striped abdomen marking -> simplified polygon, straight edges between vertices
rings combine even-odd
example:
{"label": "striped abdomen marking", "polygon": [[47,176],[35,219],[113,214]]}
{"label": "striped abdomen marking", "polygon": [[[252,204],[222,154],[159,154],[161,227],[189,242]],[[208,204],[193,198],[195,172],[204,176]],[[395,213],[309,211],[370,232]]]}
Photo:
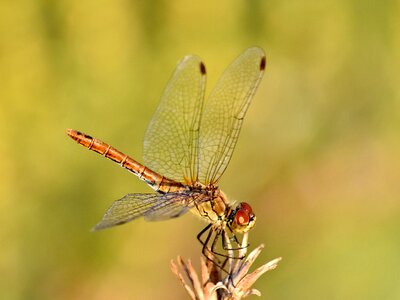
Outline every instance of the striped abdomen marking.
{"label": "striped abdomen marking", "polygon": [[170,179],[166,178],[144,166],[135,160],[107,144],[90,136],[75,130],[67,129],[67,134],[78,143],[88,149],[98,153],[111,160],[119,164],[124,168],[133,173],[145,182],[156,191],[163,192],[165,193],[178,191],[184,189],[184,186],[180,183]]}

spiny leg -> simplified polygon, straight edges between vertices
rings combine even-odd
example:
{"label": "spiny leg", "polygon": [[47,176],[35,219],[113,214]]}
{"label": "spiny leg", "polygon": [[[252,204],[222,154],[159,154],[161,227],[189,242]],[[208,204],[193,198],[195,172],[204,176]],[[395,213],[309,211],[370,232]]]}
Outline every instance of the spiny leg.
{"label": "spiny leg", "polygon": [[228,272],[225,268],[227,261],[231,258],[227,255],[219,253],[216,250],[215,252],[215,247],[220,236],[222,234],[223,237],[225,233],[226,232],[220,229],[216,229],[218,230],[215,230],[215,236],[210,249],[209,249],[211,253],[212,253],[216,256],[217,255],[225,258],[222,264],[220,264],[220,262],[216,265],[220,270],[224,272],[230,276],[229,269]]}
{"label": "spiny leg", "polygon": [[[232,247],[230,243],[228,247],[227,246],[226,240],[222,240],[225,241],[225,243],[223,243],[223,249],[228,251],[231,250],[241,250],[246,248],[249,247],[249,244],[245,245],[247,246],[243,246],[241,242],[240,243],[236,236],[232,229],[231,229],[229,225],[227,225],[227,227],[232,235],[231,237],[227,236],[228,237],[230,241],[234,241],[238,247]],[[239,257],[239,259],[242,259],[244,257]]]}
{"label": "spiny leg", "polygon": [[[222,229],[213,227],[212,224],[208,224],[197,236],[198,241],[202,244],[202,253],[208,261],[212,262],[218,268],[228,274],[230,273],[225,269],[227,262],[231,259],[243,259],[245,255],[241,256],[235,256],[233,251],[240,249],[244,249],[244,247],[238,248],[233,248],[228,240],[230,240],[227,231]],[[219,252],[215,249],[219,238],[222,233],[222,246],[224,250],[228,251],[228,254],[222,253]],[[217,258],[217,255],[224,258],[222,262]],[[206,238],[203,242],[202,237],[207,234]],[[235,239],[235,243],[239,244],[239,240]],[[215,234],[214,238],[211,243],[214,232]],[[231,233],[233,234],[232,230],[228,227]]]}
{"label": "spiny leg", "polygon": [[[228,256],[219,253],[214,250],[215,246],[217,243],[220,234],[221,234],[220,230],[215,230],[215,228],[210,224],[209,223],[197,236],[197,238],[202,245],[202,253],[206,258],[209,261],[215,266],[219,269],[228,274],[230,274],[224,268],[228,259]],[[216,254],[217,255],[225,257],[224,261],[221,265],[221,261],[217,258]],[[204,243],[201,238],[208,230],[207,238],[206,236]],[[212,242],[211,246],[210,248],[210,243],[213,233],[216,233],[215,237]]]}
{"label": "spiny leg", "polygon": [[213,224],[208,224],[204,229],[203,228],[199,234],[198,232],[197,238],[200,243],[204,246],[204,242],[201,239],[201,238],[205,232],[209,230],[212,225]]}
{"label": "spiny leg", "polygon": [[[227,250],[231,257],[235,256],[234,255],[234,250],[230,250],[232,247],[230,240],[231,240],[228,235],[227,231],[225,230],[223,233],[222,240],[223,244],[223,248],[225,248],[224,245],[229,250]],[[223,263],[226,264],[229,260],[229,267],[227,281],[229,285],[229,283],[232,284],[235,288],[235,284],[234,284],[232,275],[234,271],[235,266],[233,262],[234,259],[232,258],[226,258],[225,262]]]}
{"label": "spiny leg", "polygon": [[[230,262],[229,264],[229,268],[227,272],[228,274],[228,276],[230,276],[232,267],[232,258],[234,255],[232,252],[231,254],[228,250],[228,255],[226,256],[222,265],[221,266],[225,271],[225,267],[228,261]],[[221,239],[222,246],[224,245],[226,237],[226,231],[224,230],[222,234],[222,241]]]}
{"label": "spiny leg", "polygon": [[[211,250],[208,245],[210,241],[211,237],[214,232],[214,227],[213,229],[212,224],[210,224],[206,226],[197,236],[198,241],[202,244],[202,253],[206,258],[207,260],[211,261],[214,265],[219,266],[220,262],[213,254],[214,254]],[[207,238],[206,236],[204,243],[201,238],[208,230]],[[210,254],[212,255],[210,258]]]}
{"label": "spiny leg", "polygon": [[229,237],[226,231],[225,229],[224,234],[222,234],[222,245],[223,249],[227,251],[229,255],[225,255],[221,254],[220,255],[229,259],[243,259],[244,256],[235,256],[234,251],[242,249],[243,248],[233,248],[230,242],[231,239]]}
{"label": "spiny leg", "polygon": [[[234,248],[230,246],[226,246],[227,242],[226,243],[226,238],[227,234],[225,230],[223,230],[224,234],[223,235],[221,229],[213,229],[212,224],[208,224],[196,237],[203,246],[202,253],[208,259],[214,262],[206,253],[207,251],[211,253],[215,256],[219,256],[230,259],[241,259],[244,257],[238,257],[233,254],[229,254],[221,253],[215,250],[216,245],[220,235],[222,234],[222,244],[223,250],[230,251],[243,249],[243,247]],[[215,235],[216,233],[214,240],[209,248],[209,243],[212,235],[215,231]],[[201,238],[208,230],[209,232],[205,241],[203,242]],[[238,240],[237,240],[235,236],[235,243],[240,244]],[[232,230],[228,227],[231,233],[233,234]],[[220,262],[217,258],[218,264],[220,264]],[[226,263],[224,261],[224,266]]]}
{"label": "spiny leg", "polygon": [[224,250],[235,250],[235,249],[227,247],[224,247],[225,241],[224,233],[223,235],[222,232],[226,233],[225,232],[224,230],[217,229],[213,231],[217,232],[216,233],[215,237],[211,245],[211,248],[207,249],[215,255],[217,255],[226,258],[239,259],[239,257],[235,257],[234,255],[227,254],[219,252],[215,249],[215,247],[220,236],[221,234],[222,236],[222,245]]}

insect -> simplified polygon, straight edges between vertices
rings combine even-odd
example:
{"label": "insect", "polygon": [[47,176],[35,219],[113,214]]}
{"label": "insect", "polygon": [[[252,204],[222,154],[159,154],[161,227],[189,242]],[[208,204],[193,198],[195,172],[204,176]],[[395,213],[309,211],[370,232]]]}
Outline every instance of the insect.
{"label": "insect", "polygon": [[222,245],[226,251],[225,233],[238,243],[236,234],[248,232],[255,225],[256,217],[249,203],[242,202],[235,206],[230,204],[226,196],[218,187],[218,183],[232,156],[246,112],[262,77],[266,64],[265,54],[260,48],[254,47],[246,50],[228,66],[205,102],[206,67],[198,56],[192,55],[184,57],[178,64],[162,95],[160,103],[149,124],[144,141],[144,165],[109,145],[88,135],[68,128],[66,133],[74,140],[88,149],[96,152],[117,163],[143,180],[156,192],[152,193],[131,193],[114,202],[93,230],[99,230],[126,223],[140,217],[148,221],[156,221],[178,217],[191,210],[206,221],[208,224],[196,237],[202,244],[202,253],[211,260],[214,254],[227,256],[216,251],[217,240],[222,234]]}

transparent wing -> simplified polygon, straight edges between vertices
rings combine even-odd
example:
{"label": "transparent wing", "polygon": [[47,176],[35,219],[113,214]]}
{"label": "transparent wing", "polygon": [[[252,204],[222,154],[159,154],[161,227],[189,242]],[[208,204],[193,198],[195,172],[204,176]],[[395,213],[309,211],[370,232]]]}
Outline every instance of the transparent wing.
{"label": "transparent wing", "polygon": [[148,221],[155,221],[168,219],[177,217],[185,213],[193,207],[193,202],[198,195],[195,193],[178,193],[156,194],[129,194],[120,199],[115,201],[107,211],[102,219],[94,228],[94,230],[99,230],[126,223],[142,216]]}
{"label": "transparent wing", "polygon": [[186,56],[178,65],[172,77],[168,83],[164,91],[158,107],[150,123],[145,135],[144,146],[144,161],[147,167],[170,179],[181,182],[188,181],[192,182],[197,179],[198,155],[198,144],[199,126],[204,99],[205,79],[206,77],[204,65],[198,56]]}
{"label": "transparent wing", "polygon": [[199,151],[200,156],[199,179],[204,184],[216,183],[225,170],[230,160],[239,135],[243,120],[249,105],[258,86],[264,70],[266,61],[264,52],[260,48],[254,47],[247,50],[236,59],[225,71],[212,91],[204,111],[200,130]]}

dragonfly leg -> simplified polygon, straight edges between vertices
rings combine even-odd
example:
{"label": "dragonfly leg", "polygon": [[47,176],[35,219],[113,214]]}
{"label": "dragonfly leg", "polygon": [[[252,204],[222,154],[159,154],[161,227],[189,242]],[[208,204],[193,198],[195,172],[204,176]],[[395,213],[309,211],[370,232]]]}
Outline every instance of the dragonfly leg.
{"label": "dragonfly leg", "polygon": [[[228,252],[229,253],[230,251],[234,251],[243,249],[243,247],[237,248],[232,247],[231,244],[226,241],[226,238],[230,239],[228,238],[230,237],[226,235],[228,234],[223,234],[222,237],[222,248]],[[230,254],[226,255],[222,255],[224,256],[227,258],[232,259],[242,259],[245,257],[243,256],[236,256],[233,254]],[[236,239],[235,243],[237,241]],[[219,254],[221,255],[223,254]]]}
{"label": "dragonfly leg", "polygon": [[[211,261],[214,265],[219,266],[220,262],[213,254],[214,254],[209,245],[211,238],[212,234],[214,233],[214,229],[211,224],[208,224],[197,236],[198,241],[202,244],[202,253],[206,258],[207,260]],[[202,237],[202,236],[208,231],[207,237],[203,242]]]}
{"label": "dragonfly leg", "polygon": [[[235,242],[236,245],[238,245],[238,247],[235,247],[227,246],[225,239],[223,239],[223,249],[228,251],[231,250],[241,250],[246,248],[250,246],[250,244],[248,244],[245,246],[241,246],[241,244],[237,238],[235,234],[229,226],[227,226],[232,236],[231,236],[230,240],[234,242]],[[242,257],[238,258],[240,259],[244,258]],[[225,238],[224,236],[222,237]]]}
{"label": "dragonfly leg", "polygon": [[[211,248],[206,249],[209,251],[213,254],[214,257],[219,256],[224,257],[222,264],[219,259],[217,264],[216,265],[215,261],[212,261],[216,267],[217,267],[222,271],[229,275],[230,277],[229,269],[228,272],[225,268],[226,264],[230,258],[229,255],[224,254],[220,253],[215,250],[215,247],[220,236],[222,234],[221,229],[216,229],[218,230],[211,229],[215,232],[215,236],[212,242],[211,247]],[[210,239],[212,235],[209,235]]]}
{"label": "dragonfly leg", "polygon": [[[221,229],[211,229],[208,236],[206,240],[203,244],[203,248],[206,247],[208,251],[215,255],[216,256],[218,256],[230,259],[241,259],[244,257],[240,257],[232,255],[219,252],[215,249],[218,240],[221,235],[222,235],[222,246],[224,250],[230,251],[239,250],[243,248],[231,248],[227,245],[226,247],[227,243],[225,239],[225,234],[221,234],[223,233]],[[211,247],[209,247],[210,240],[212,235],[215,231],[215,236],[211,244]],[[223,263],[226,264],[226,262]]]}
{"label": "dragonfly leg", "polygon": [[[223,230],[219,229],[215,229],[212,224],[208,224],[197,236],[198,241],[202,244],[202,253],[207,260],[211,262],[217,267],[221,270],[229,274],[230,273],[224,269],[229,259],[242,259],[243,257],[236,256],[232,253],[221,253],[217,251],[216,246],[219,239],[220,235],[222,235],[222,246],[224,250],[228,251],[232,251],[237,250],[242,248],[234,248],[230,247],[225,237],[226,233],[223,235]],[[223,262],[216,257],[223,257]],[[203,237],[206,233],[206,237],[203,241]],[[214,233],[215,237],[213,238]],[[237,243],[239,244],[236,238]]]}
{"label": "dragonfly leg", "polygon": [[[216,252],[214,248],[218,240],[220,234],[221,234],[220,230],[216,230],[214,229],[216,228],[212,227],[212,224],[208,224],[197,236],[197,238],[202,245],[202,253],[207,260],[211,262],[211,263],[222,271],[228,274],[230,273],[226,270],[225,271],[225,266],[227,262],[229,257],[226,255]],[[226,258],[224,260],[221,264],[221,262],[217,257],[217,255],[224,257]],[[208,231],[207,237],[204,241],[200,238]],[[211,238],[214,233],[215,231],[215,237],[212,242],[210,247]]]}
{"label": "dragonfly leg", "polygon": [[204,233],[208,231],[212,225],[211,223],[207,225],[197,236],[198,241],[204,246],[205,241],[204,243],[201,238],[204,234]]}

